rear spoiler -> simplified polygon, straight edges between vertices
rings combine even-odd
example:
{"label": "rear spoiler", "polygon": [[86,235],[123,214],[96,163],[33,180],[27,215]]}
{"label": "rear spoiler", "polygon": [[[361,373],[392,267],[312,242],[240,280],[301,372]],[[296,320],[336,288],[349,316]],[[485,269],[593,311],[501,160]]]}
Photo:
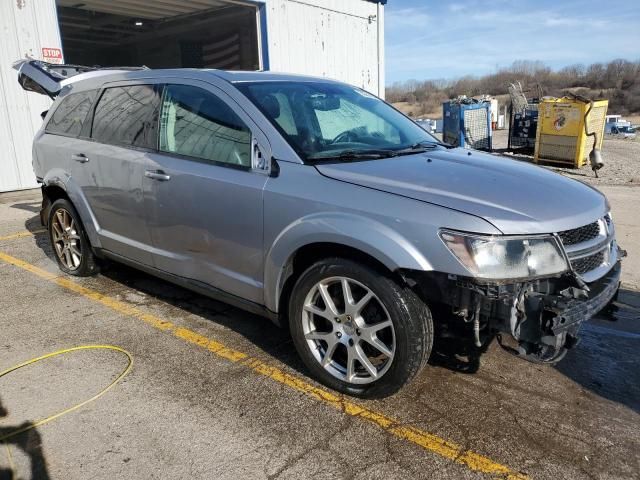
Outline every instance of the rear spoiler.
{"label": "rear spoiler", "polygon": [[149,69],[145,66],[137,67],[114,67],[86,66],[71,64],[53,64],[38,60],[22,59],[13,63],[12,67],[18,71],[18,81],[24,90],[31,91],[46,95],[53,99],[57,96],[62,87],[62,82],[72,77],[82,73],[105,70],[130,70],[132,71]]}

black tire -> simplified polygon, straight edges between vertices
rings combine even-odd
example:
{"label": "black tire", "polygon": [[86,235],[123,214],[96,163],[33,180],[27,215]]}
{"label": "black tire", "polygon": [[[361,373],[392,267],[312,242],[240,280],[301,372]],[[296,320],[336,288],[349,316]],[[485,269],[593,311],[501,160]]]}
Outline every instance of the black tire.
{"label": "black tire", "polygon": [[[48,225],[49,238],[52,246],[54,255],[60,269],[67,274],[82,277],[95,275],[99,270],[98,265],[90,243],[81,220],[74,206],[67,199],[58,199],[52,204],[49,212]],[[68,215],[73,221],[75,239],[70,240],[76,248],[81,253],[78,264],[71,268],[60,258],[59,250],[54,239],[56,216],[57,214]],[[61,241],[57,241],[59,246]]]}
{"label": "black tire", "polygon": [[[411,289],[396,282],[390,276],[368,266],[341,258],[328,258],[314,264],[301,275],[294,286],[289,307],[289,325],[294,344],[301,358],[314,377],[329,388],[351,395],[367,398],[381,398],[395,393],[417,375],[427,363],[433,343],[433,322],[429,308]],[[395,335],[395,353],[385,373],[379,378],[365,385],[348,382],[336,377],[321,365],[312,352],[304,334],[303,323],[303,309],[306,297],[319,281],[334,277],[346,277],[362,284],[377,296],[379,301],[386,309],[392,322]]]}

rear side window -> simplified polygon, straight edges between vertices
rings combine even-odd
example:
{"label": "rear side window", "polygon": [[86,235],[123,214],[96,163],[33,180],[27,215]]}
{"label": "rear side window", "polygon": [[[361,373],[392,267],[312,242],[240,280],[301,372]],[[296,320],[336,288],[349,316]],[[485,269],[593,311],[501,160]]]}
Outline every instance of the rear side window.
{"label": "rear side window", "polygon": [[251,131],[229,106],[213,94],[201,88],[185,85],[167,85],[165,88],[160,125],[160,150],[169,153],[175,153],[203,160],[209,163],[221,163],[245,167],[251,167],[250,143],[251,139]]}
{"label": "rear side window", "polygon": [[159,100],[157,88],[153,85],[133,85],[135,86],[114,87],[105,89],[96,106],[92,128],[91,138],[101,142],[109,144],[150,148],[156,148],[157,112]]}
{"label": "rear side window", "polygon": [[54,112],[45,129],[46,133],[77,137],[81,131],[97,92],[93,91],[81,92],[67,95],[62,100]]}

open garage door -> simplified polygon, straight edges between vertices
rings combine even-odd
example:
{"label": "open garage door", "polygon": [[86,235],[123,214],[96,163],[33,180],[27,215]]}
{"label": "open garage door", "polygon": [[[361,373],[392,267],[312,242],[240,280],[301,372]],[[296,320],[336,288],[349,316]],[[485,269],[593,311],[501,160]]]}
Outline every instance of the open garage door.
{"label": "open garage door", "polygon": [[260,18],[256,6],[236,1],[214,0],[56,0],[57,10],[65,63],[106,66],[143,65],[153,68],[216,68],[228,70],[257,70],[263,68],[260,47]]}

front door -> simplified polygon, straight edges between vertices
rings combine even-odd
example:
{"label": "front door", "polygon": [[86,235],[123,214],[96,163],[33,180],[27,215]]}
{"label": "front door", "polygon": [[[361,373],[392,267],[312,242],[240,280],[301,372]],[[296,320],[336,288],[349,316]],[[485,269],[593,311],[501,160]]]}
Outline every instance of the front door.
{"label": "front door", "polygon": [[151,164],[146,173],[144,188],[149,216],[148,223],[154,247],[154,263],[156,268],[186,278],[202,282],[223,291],[257,303],[263,303],[263,190],[268,178],[263,171],[253,168],[252,163],[254,148],[268,148],[266,138],[248,117],[225,93],[208,84],[191,80],[190,84],[169,84],[164,87],[159,132],[159,153],[150,155]]}

